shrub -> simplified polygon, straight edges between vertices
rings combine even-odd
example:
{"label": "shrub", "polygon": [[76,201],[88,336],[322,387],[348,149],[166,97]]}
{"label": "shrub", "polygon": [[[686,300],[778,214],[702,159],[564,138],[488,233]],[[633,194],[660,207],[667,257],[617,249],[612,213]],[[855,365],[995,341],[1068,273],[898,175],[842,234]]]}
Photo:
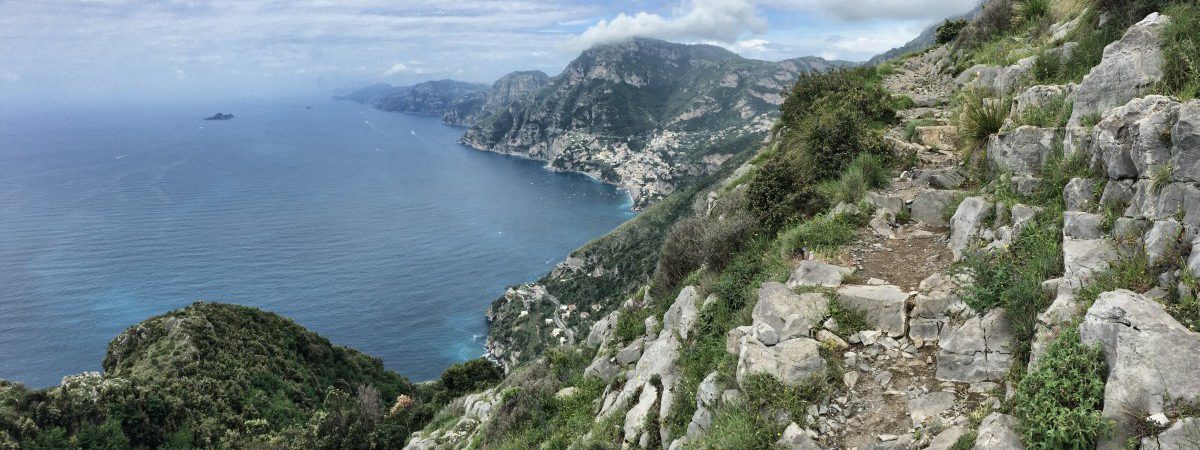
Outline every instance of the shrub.
{"label": "shrub", "polygon": [[937,28],[935,36],[936,43],[940,45],[949,43],[955,40],[963,29],[968,25],[967,19],[959,19],[953,20],[947,19]]}
{"label": "shrub", "polygon": [[1025,125],[1047,128],[1065,127],[1073,111],[1073,103],[1068,100],[1068,95],[1062,95],[1052,99],[1046,104],[1035,107],[1027,108],[1019,114],[1013,118],[1013,127]]}
{"label": "shrub", "polygon": [[993,98],[987,89],[979,87],[971,87],[963,91],[960,100],[959,131],[960,144],[967,151],[971,153],[977,153],[988,143],[989,136],[1000,131],[1007,116],[1011,105],[1010,100]]}
{"label": "shrub", "polygon": [[855,158],[843,173],[839,179],[823,183],[819,189],[830,204],[841,202],[853,204],[861,200],[869,190],[884,187],[890,182],[890,174],[888,166],[882,157],[872,154],[862,154]]}
{"label": "shrub", "polygon": [[842,335],[851,335],[870,328],[867,323],[865,314],[861,311],[848,308],[841,304],[840,301],[836,295],[831,295],[828,303],[829,307],[830,315],[837,323],[838,327],[838,333]]}
{"label": "shrub", "polygon": [[1159,89],[1164,93],[1186,100],[1196,98],[1200,93],[1200,33],[1196,33],[1200,26],[1200,6],[1175,5],[1164,11],[1171,19],[1163,34],[1163,49],[1165,54],[1171,56],[1163,60],[1163,76]]}
{"label": "shrub", "polygon": [[666,297],[678,288],[681,281],[701,267],[706,267],[715,272],[724,267],[737,253],[747,238],[752,235],[759,222],[746,208],[744,191],[730,192],[717,201],[711,213],[693,215],[679,221],[672,229],[662,247],[653,276],[654,296]]}
{"label": "shrub", "polygon": [[503,369],[495,363],[484,358],[477,358],[450,366],[441,375],[441,383],[455,396],[489,387],[503,379],[504,373]]}
{"label": "shrub", "polygon": [[1011,29],[1013,20],[1013,2],[1009,0],[990,0],[985,3],[977,16],[965,27],[960,32],[955,42],[955,49],[973,49],[998,36],[1005,34]]}
{"label": "shrub", "polygon": [[1014,401],[1014,413],[1020,424],[1020,430],[1027,445],[1034,449],[1082,449],[1094,447],[1096,439],[1109,431],[1110,425],[1101,415],[1104,394],[1105,372],[1103,354],[1099,346],[1089,347],[1081,344],[1078,329],[1070,328],[1065,330],[1050,344],[1045,353],[1018,384]]}
{"label": "shrub", "polygon": [[831,390],[829,383],[825,374],[817,375],[797,386],[784,383],[770,375],[762,374],[748,375],[741,384],[744,392],[745,401],[756,409],[773,416],[776,411],[786,411],[794,422],[804,425],[807,406],[827,397]]}
{"label": "shrub", "polygon": [[1023,24],[1029,25],[1037,23],[1049,15],[1051,8],[1051,0],[1019,0],[1015,6],[1016,18]]}
{"label": "shrub", "polygon": [[804,222],[787,230],[780,235],[779,240],[783,255],[793,255],[804,249],[823,251],[828,250],[834,250],[839,247],[854,242],[857,238],[856,230],[859,225],[857,218],[828,213]]}
{"label": "shrub", "polygon": [[764,449],[771,448],[776,440],[778,425],[770,421],[756,409],[742,402],[731,402],[719,406],[714,413],[711,427],[702,440],[686,448],[693,449],[730,450],[755,449]]}

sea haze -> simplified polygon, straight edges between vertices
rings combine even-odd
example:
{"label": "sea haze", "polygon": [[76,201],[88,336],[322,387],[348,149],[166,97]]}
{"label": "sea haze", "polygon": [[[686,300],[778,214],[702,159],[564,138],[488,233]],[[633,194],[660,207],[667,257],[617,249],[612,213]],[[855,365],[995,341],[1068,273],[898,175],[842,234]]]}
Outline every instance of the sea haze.
{"label": "sea haze", "polygon": [[[317,100],[244,105],[185,106],[62,112],[0,110],[0,377],[39,388],[57,384],[64,375],[99,369],[108,342],[126,328],[152,316],[201,300],[237,303],[280,313],[334,341],[382,358],[386,366],[416,380],[435,378],[448,364],[483,354],[484,308],[509,285],[537,279],[572,250],[633,217],[626,194],[581,175],[546,171],[541,163],[472,150],[455,143],[463,131],[432,118],[380,112],[352,103]],[[236,115],[229,121],[200,121],[218,111]]]}

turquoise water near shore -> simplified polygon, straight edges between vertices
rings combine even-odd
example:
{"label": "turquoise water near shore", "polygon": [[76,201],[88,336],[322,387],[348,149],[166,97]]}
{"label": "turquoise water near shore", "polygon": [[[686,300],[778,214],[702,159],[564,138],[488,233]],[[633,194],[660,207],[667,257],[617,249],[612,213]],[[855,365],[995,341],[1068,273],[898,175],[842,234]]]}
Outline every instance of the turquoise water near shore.
{"label": "turquoise water near shore", "polygon": [[[295,100],[236,105],[171,105],[105,110],[37,111],[0,107],[0,378],[40,387],[57,384],[62,376],[99,368],[108,342],[126,327],[200,299],[251,305],[284,315],[338,343],[381,357],[385,365],[417,380],[435,378],[448,364],[483,354],[484,308],[509,285],[538,279],[571,251],[633,217],[627,194],[581,175],[546,171],[539,162],[472,150],[456,143],[463,129],[442,124],[435,118],[380,112],[356,104],[323,100]],[[235,114],[229,121],[200,121],[218,111]]]}

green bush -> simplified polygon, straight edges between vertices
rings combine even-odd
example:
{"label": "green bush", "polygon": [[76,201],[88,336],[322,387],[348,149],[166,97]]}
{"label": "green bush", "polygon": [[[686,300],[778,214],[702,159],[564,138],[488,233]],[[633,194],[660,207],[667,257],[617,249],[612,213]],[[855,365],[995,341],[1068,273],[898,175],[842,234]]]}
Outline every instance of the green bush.
{"label": "green bush", "polygon": [[452,395],[456,396],[474,391],[488,388],[503,379],[504,371],[499,365],[485,358],[478,358],[452,365],[443,372],[440,379],[442,383]]}
{"label": "green bush", "polygon": [[1105,373],[1103,353],[1099,346],[1089,347],[1081,344],[1078,329],[1070,328],[1063,331],[1048,347],[1045,353],[1018,384],[1014,401],[1014,413],[1019,421],[1021,434],[1030,449],[1094,449],[1096,439],[1106,434],[1111,426],[1101,415],[1104,397]]}
{"label": "green bush", "polygon": [[1015,6],[1017,17],[1020,23],[1029,25],[1037,23],[1049,15],[1051,7],[1051,0],[1018,0]]}
{"label": "green bush", "polygon": [[1036,107],[1029,107],[1013,118],[1013,128],[1024,125],[1028,125],[1045,128],[1052,128],[1065,127],[1073,111],[1073,102],[1069,101],[1068,95],[1062,95],[1051,99],[1050,103]]}
{"label": "green bush", "polygon": [[1011,30],[1013,22],[1013,0],[991,0],[984,3],[982,9],[970,23],[960,31],[954,45],[956,49],[971,50],[978,48],[984,43],[1006,34]]}
{"label": "green bush", "polygon": [[866,319],[866,315],[861,311],[844,307],[836,295],[830,295],[829,306],[830,316],[837,322],[838,328],[838,334],[845,336],[852,335],[861,331],[870,329]]}
{"label": "green bush", "polygon": [[1172,18],[1163,34],[1163,50],[1165,55],[1171,55],[1163,60],[1163,77],[1159,90],[1168,95],[1176,96],[1184,100],[1196,98],[1200,93],[1200,35],[1197,31],[1200,27],[1200,6],[1179,4],[1168,8],[1164,13]]}
{"label": "green bush", "polygon": [[824,182],[819,185],[819,190],[829,204],[835,204],[841,202],[852,204],[857,203],[863,199],[867,191],[887,186],[891,179],[889,167],[883,157],[872,154],[862,154],[855,158],[838,179]]}
{"label": "green bush", "polygon": [[960,19],[952,20],[946,19],[936,30],[935,38],[938,45],[946,44],[955,40],[963,29],[968,25],[968,21],[964,19]]}
{"label": "green bush", "polygon": [[777,438],[779,426],[769,420],[755,408],[742,402],[731,402],[719,406],[714,413],[711,427],[702,440],[688,444],[687,449],[724,450],[767,449],[772,448]]}
{"label": "green bush", "polygon": [[757,219],[745,208],[744,193],[740,191],[727,194],[717,202],[710,214],[698,214],[682,219],[673,227],[661,249],[659,259],[652,277],[655,297],[666,297],[678,289],[682,281],[690,274],[704,266],[715,272],[720,271],[737,253],[748,238],[752,236],[758,225]]}
{"label": "green bush", "polygon": [[856,231],[861,222],[855,217],[827,213],[801,223],[781,233],[779,238],[782,254],[791,256],[803,249],[820,251],[835,250],[844,245],[854,242],[857,238]]}
{"label": "green bush", "polygon": [[990,136],[1000,131],[1009,112],[1012,103],[1006,97],[1002,99],[994,98],[989,90],[979,87],[972,87],[962,91],[960,102],[960,110],[958,128],[961,148],[972,153],[981,151],[986,145]]}

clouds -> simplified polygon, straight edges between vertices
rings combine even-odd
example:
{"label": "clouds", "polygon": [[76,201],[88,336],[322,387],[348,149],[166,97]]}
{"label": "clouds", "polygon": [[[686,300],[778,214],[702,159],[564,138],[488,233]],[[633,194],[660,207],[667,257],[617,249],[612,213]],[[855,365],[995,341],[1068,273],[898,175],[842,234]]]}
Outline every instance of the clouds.
{"label": "clouds", "polygon": [[907,0],[903,1],[891,0],[764,0],[762,5],[775,9],[795,11],[805,11],[844,21],[887,20],[905,20],[932,21],[967,12],[980,3],[980,0]]}
{"label": "clouds", "polygon": [[656,13],[638,12],[631,15],[621,13],[611,20],[601,20],[571,40],[571,46],[575,49],[583,49],[597,44],[617,41],[635,36],[652,37],[668,40],[710,40],[722,42],[732,42],[745,33],[761,33],[767,29],[767,21],[757,15],[754,5],[748,0],[685,0],[674,17],[667,18]]}
{"label": "clouds", "polygon": [[384,77],[391,76],[411,71],[409,67],[403,63],[397,63],[383,73]]}

